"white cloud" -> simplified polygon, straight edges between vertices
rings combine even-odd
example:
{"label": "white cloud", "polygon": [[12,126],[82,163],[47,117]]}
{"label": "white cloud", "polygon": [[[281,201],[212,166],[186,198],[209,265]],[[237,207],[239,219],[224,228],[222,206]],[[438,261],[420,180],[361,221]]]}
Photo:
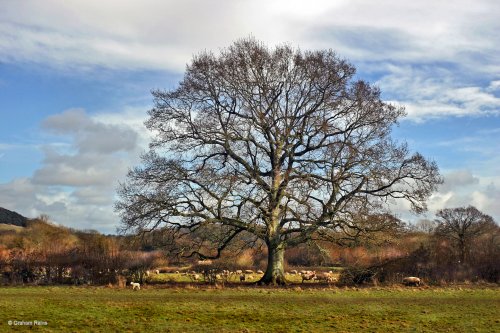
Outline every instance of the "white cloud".
{"label": "white cloud", "polygon": [[453,171],[445,174],[444,179],[444,183],[440,187],[440,193],[447,193],[452,190],[458,188],[479,184],[479,178],[475,176],[468,170],[459,170]]}
{"label": "white cloud", "polygon": [[142,147],[147,147],[152,138],[152,134],[144,125],[145,120],[148,118],[147,111],[150,106],[142,105],[144,106],[132,107],[126,107],[120,112],[104,112],[91,116],[97,122],[103,123],[112,126],[125,126],[134,130],[134,131],[138,137],[138,145]]}
{"label": "white cloud", "polygon": [[396,200],[390,207],[392,212],[402,219],[409,222],[415,222],[420,219],[424,218],[433,220],[438,210],[448,208],[466,207],[472,205],[484,213],[492,216],[497,223],[500,224],[500,205],[497,204],[500,202],[500,178],[497,174],[495,177],[486,177],[473,174],[470,170],[464,169],[459,170],[448,170],[443,173],[444,180],[444,184],[439,187],[437,192],[433,193],[427,202],[428,211],[421,215],[416,215],[410,212],[410,204],[404,200]]}
{"label": "white cloud", "polygon": [[90,153],[94,152],[100,154],[114,153],[120,151],[129,151],[135,149],[137,138],[137,133],[130,128],[120,125],[111,125],[98,122],[93,120],[87,116],[84,110],[78,109],[72,109],[59,114],[50,116],[43,122],[42,126],[46,129],[56,133],[66,135],[71,134],[75,136],[76,146],[81,153]]}
{"label": "white cloud", "polygon": [[488,85],[487,91],[491,92],[500,91],[500,80],[497,80],[490,82],[489,87]]}
{"label": "white cloud", "polygon": [[[0,31],[0,55],[6,61],[15,61],[42,62],[62,67],[87,66],[101,66],[110,68],[169,69],[181,69],[194,52],[204,48],[216,46],[216,41],[238,38],[241,32],[236,14],[238,10],[233,2],[163,1],[105,1],[68,1],[63,5],[58,1],[50,0],[42,2],[27,0],[22,3],[14,1],[9,2],[7,7],[0,15],[1,20]],[[232,25],[235,29],[226,29]]]}
{"label": "white cloud", "polygon": [[119,222],[118,218],[113,211],[113,205],[115,198],[115,191],[119,181],[123,181],[129,167],[137,164],[140,153],[144,148],[135,129],[116,117],[114,122],[106,122],[90,116],[83,110],[68,110],[59,114],[50,116],[43,121],[41,128],[69,139],[62,150],[60,144],[53,145],[49,143],[42,146],[44,157],[42,164],[30,177],[18,179],[0,185],[0,201],[4,207],[15,210],[29,217],[34,217],[44,214],[49,215],[54,222],[80,229],[84,228],[97,229],[104,232],[115,232]]}
{"label": "white cloud", "polygon": [[500,223],[500,205],[497,204],[500,202],[500,177],[488,177],[476,176],[467,170],[457,170],[444,174],[445,181],[444,185],[440,187],[439,191],[432,196],[429,201],[429,210],[433,215],[438,209],[448,208],[465,207],[470,205],[474,206],[481,211],[493,217],[497,223]]}
{"label": "white cloud", "polygon": [[[42,2],[33,0],[17,1],[4,1],[0,15],[0,61],[36,63],[73,71],[91,70],[100,68],[128,70],[167,70],[181,72],[194,54],[205,49],[216,51],[239,38],[251,35],[270,44],[288,42],[303,48],[332,48],[369,72],[377,72],[383,76],[378,82],[384,92],[394,101],[406,106],[410,119],[418,121],[439,117],[493,114],[498,115],[500,107],[498,94],[500,66],[500,22],[496,13],[500,12],[500,2],[493,0],[431,1],[407,2],[391,0],[372,2],[358,0],[352,1],[271,1],[257,0],[227,1],[155,1],[107,0],[65,1],[47,0]],[[489,82],[477,83],[478,75]]]}
{"label": "white cloud", "polygon": [[457,79],[457,72],[449,69],[431,67],[395,66],[387,66],[388,73],[377,82],[381,89],[393,98],[392,102],[405,106],[410,120],[421,121],[432,118],[440,118],[452,116],[500,116],[500,97],[497,96],[496,81],[489,82],[487,86],[463,86],[464,82]]}
{"label": "white cloud", "polygon": [[204,49],[216,49],[227,45],[235,39],[251,34],[270,43],[290,42],[306,47],[332,47],[353,60],[408,60],[429,61],[457,58],[470,60],[472,54],[498,50],[498,38],[496,31],[499,25],[496,14],[500,9],[497,1],[485,0],[444,2],[428,1],[410,2],[392,1],[280,1],[249,0],[243,1],[140,1],[110,0],[64,1],[48,0],[44,1],[27,0],[4,2],[0,19],[0,57],[7,61],[27,61],[49,63],[58,66],[79,64],[83,65],[128,68],[164,68],[181,70],[192,54]]}

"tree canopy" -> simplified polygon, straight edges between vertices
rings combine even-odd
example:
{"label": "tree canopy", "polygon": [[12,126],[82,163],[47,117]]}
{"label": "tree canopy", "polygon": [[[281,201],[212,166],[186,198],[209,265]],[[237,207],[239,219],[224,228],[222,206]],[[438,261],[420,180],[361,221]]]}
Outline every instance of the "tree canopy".
{"label": "tree canopy", "polygon": [[216,245],[212,253],[196,253],[202,257],[217,258],[228,244],[239,234],[247,234],[266,243],[269,255],[268,266],[262,282],[283,283],[283,255],[285,248],[305,242],[327,230],[353,235],[383,228],[381,216],[386,216],[391,199],[407,200],[416,213],[426,210],[426,200],[441,181],[437,165],[420,154],[411,152],[406,143],[395,142],[390,136],[392,126],[405,114],[404,108],[381,101],[379,88],[354,78],[355,68],[330,50],[303,51],[284,44],[271,48],[250,37],[237,41],[217,54],[207,51],[194,56],[179,86],[171,90],[153,90],[155,104],[145,124],[155,137],[148,152],[142,157],[142,164],[129,172],[127,180],[119,190],[120,199],[115,206],[121,214],[123,230],[142,232],[163,227],[170,227],[182,233],[207,231]]}
{"label": "tree canopy", "polygon": [[466,207],[450,208],[439,210],[436,214],[437,219],[436,220],[437,225],[436,229],[436,233],[451,240],[456,247],[459,253],[459,262],[463,264],[468,260],[471,242],[480,235],[495,229],[497,227],[492,217],[483,213],[473,206]]}

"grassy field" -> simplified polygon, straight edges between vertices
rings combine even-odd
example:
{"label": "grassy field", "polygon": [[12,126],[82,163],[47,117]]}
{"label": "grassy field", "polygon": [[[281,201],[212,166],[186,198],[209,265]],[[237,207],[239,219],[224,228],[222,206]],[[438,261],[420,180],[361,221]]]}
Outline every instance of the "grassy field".
{"label": "grassy field", "polygon": [[[137,291],[99,287],[0,287],[0,331],[83,332],[500,332],[500,290],[496,288],[446,288],[424,288],[310,289],[295,287],[288,289],[277,289],[250,287],[240,287],[219,289],[204,287],[165,288],[151,287]],[[18,325],[22,321],[26,323],[40,321],[36,326]]]}

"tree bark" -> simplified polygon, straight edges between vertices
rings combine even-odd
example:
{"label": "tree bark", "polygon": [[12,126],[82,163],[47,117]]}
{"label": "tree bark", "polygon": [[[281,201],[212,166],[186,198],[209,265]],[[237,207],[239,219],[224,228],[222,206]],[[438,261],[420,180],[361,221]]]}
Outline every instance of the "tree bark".
{"label": "tree bark", "polygon": [[286,285],[285,277],[284,266],[284,262],[285,244],[282,242],[266,241],[268,249],[268,261],[267,268],[263,277],[259,280],[258,284]]}

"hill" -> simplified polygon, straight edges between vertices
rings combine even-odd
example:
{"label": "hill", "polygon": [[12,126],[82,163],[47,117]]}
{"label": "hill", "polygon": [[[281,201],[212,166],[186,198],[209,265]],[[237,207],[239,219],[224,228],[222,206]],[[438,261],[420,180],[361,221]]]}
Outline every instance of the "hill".
{"label": "hill", "polygon": [[26,226],[27,218],[15,212],[8,210],[4,208],[0,207],[0,224],[6,224],[24,227]]}

